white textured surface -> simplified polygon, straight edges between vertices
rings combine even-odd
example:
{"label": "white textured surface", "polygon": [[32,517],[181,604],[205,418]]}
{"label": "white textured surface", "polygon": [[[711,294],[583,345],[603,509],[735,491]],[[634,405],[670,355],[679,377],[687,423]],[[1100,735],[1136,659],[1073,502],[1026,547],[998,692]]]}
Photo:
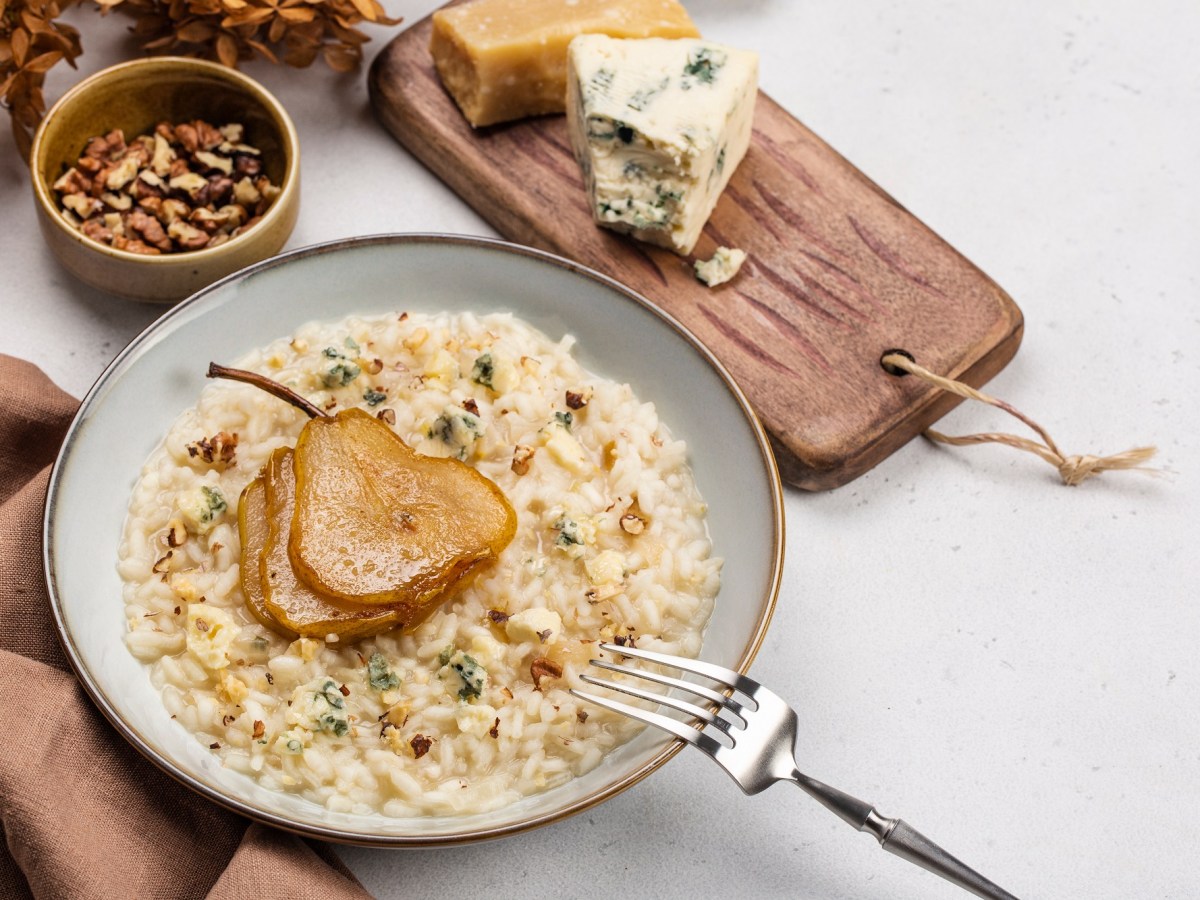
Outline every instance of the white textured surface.
{"label": "white textured surface", "polygon": [[[761,51],[763,88],[1011,292],[1026,315],[1025,344],[989,389],[1042,421],[1068,452],[1110,452],[1155,441],[1168,479],[1121,473],[1067,490],[1044,464],[1002,448],[939,449],[917,441],[860,480],[831,494],[788,493],[788,566],[777,617],[753,673],[793,701],[805,727],[800,756],[805,770],[900,815],[1021,897],[1186,898],[1200,894],[1200,826],[1193,810],[1200,793],[1200,607],[1197,602],[1200,412],[1200,107],[1200,71],[1194,63],[1200,16],[1195,0],[973,3],[694,0],[688,5],[707,37]],[[701,755],[686,751],[647,784],[555,828],[488,845],[422,853],[347,849],[344,856],[377,896],[930,898],[962,895],[880,850],[793,789],[747,799]],[[414,229],[488,233],[486,226],[376,125],[367,107],[364,77],[249,66],[294,115],[304,150],[304,200],[292,247],[355,234]],[[57,268],[37,236],[26,179],[6,133],[0,137],[0,351],[38,360],[61,385],[79,395],[107,362],[159,310],[116,301],[81,287]],[[121,20],[76,11],[85,31],[84,74],[134,52]],[[941,424],[952,433],[1016,427],[989,410],[961,408]],[[414,22],[435,4],[392,1],[388,8]],[[79,75],[59,66],[46,91],[52,100]],[[382,48],[389,32],[375,29],[370,55]]]}

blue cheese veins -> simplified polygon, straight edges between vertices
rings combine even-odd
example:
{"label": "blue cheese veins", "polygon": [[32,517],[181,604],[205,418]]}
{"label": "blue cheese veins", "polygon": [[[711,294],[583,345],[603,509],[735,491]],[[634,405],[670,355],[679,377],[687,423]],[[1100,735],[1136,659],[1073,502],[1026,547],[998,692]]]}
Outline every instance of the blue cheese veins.
{"label": "blue cheese veins", "polygon": [[568,55],[568,123],[573,149],[583,171],[596,223],[685,255],[692,251],[704,225],[749,145],[757,86],[758,59],[755,53],[696,39],[664,39],[618,40],[602,35],[581,35],[571,42]]}

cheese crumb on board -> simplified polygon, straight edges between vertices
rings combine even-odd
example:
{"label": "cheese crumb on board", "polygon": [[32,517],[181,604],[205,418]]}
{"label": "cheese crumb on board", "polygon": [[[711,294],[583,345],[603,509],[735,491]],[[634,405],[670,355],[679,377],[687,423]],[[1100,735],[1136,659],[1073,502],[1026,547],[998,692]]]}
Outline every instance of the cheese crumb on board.
{"label": "cheese crumb on board", "polygon": [[596,223],[685,255],[690,253],[730,177],[745,154],[750,141],[758,71],[758,54],[696,39],[615,40],[601,35],[583,35],[571,42],[568,54],[568,130],[587,185]]}
{"label": "cheese crumb on board", "polygon": [[743,250],[736,248],[718,247],[712,258],[705,260],[697,260],[693,263],[696,279],[710,287],[714,287],[732,280],[745,262],[747,255]]}
{"label": "cheese crumb on board", "polygon": [[570,40],[581,33],[600,33],[622,38],[693,37],[700,35],[678,0],[524,0],[520,4],[501,0],[476,0],[435,12],[432,17],[431,51],[440,79],[473,127],[478,127],[528,116],[563,112],[566,90],[566,54]]}

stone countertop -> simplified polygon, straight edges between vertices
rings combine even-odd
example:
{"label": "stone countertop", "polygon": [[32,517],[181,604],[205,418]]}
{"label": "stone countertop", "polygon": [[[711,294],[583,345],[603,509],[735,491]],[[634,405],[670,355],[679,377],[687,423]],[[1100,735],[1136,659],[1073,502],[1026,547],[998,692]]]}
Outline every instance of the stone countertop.
{"label": "stone countertop", "polygon": [[[1120,472],[1068,489],[1042,461],[1002,447],[944,448],[917,440],[857,481],[827,494],[786,493],[787,563],[777,614],[752,673],[792,702],[801,717],[801,768],[906,820],[1020,897],[1182,898],[1200,895],[1200,827],[1193,807],[1200,790],[1200,607],[1197,601],[1200,444],[1200,158],[1199,7],[1191,0],[970,4],[940,0],[813,2],[691,0],[688,6],[706,36],[761,52],[762,88],[1009,291],[1027,317],[1023,347],[987,389],[1042,422],[1068,453],[1106,453],[1155,442],[1165,477]],[[686,750],[656,775],[612,801],[548,829],[490,844],[435,851],[342,850],[370,891],[385,899],[449,894],[471,897],[674,897],[953,898],[963,894],[888,854],[786,785],[750,799],[702,755]],[[367,104],[365,76],[255,64],[245,68],[285,102],[302,137],[304,199],[290,248],[360,234],[409,230],[491,234],[490,228],[378,127]],[[0,351],[37,361],[61,386],[80,396],[121,348],[163,310],[102,296],[58,268],[38,235],[27,178],[5,127],[0,138]],[[135,53],[122,20],[75,9],[68,17],[85,31],[79,72],[57,66],[46,85],[50,103],[80,77]],[[977,404],[966,404],[939,423],[949,433],[1021,429],[1017,422]],[[414,23],[436,4],[388,0],[388,11]],[[382,49],[392,32],[372,27],[368,58]]]}

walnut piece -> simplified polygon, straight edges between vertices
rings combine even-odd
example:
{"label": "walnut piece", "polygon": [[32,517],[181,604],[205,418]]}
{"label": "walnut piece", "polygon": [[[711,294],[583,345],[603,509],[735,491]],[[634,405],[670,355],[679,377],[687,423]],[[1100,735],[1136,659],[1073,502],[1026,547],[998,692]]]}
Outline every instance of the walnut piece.
{"label": "walnut piece", "polygon": [[229,123],[219,128],[200,120],[177,124],[160,122],[150,134],[142,135],[127,143],[120,129],[90,139],[76,165],[67,169],[53,184],[64,218],[88,238],[119,250],[144,254],[184,252],[222,244],[257,224],[281,191],[262,171],[261,151],[242,142],[244,129],[240,123]]}
{"label": "walnut piece", "polygon": [[419,759],[427,753],[433,743],[433,739],[421,734],[417,734],[411,739],[410,744],[415,758]]}
{"label": "walnut piece", "polygon": [[531,662],[530,671],[534,684],[534,690],[542,691],[541,684],[542,679],[546,677],[561,678],[563,670],[560,664],[546,657],[537,657]]}
{"label": "walnut piece", "polygon": [[238,440],[238,434],[221,431],[211,437],[201,439],[186,446],[190,458],[198,458],[205,463],[213,465],[226,466],[233,466]]}
{"label": "walnut piece", "polygon": [[593,394],[593,388],[586,386],[577,391],[568,389],[565,393],[565,401],[567,406],[573,410],[578,410],[587,406]]}
{"label": "walnut piece", "polygon": [[514,452],[511,465],[512,471],[518,475],[524,475],[528,473],[535,449],[526,445],[519,444],[514,447]]}

